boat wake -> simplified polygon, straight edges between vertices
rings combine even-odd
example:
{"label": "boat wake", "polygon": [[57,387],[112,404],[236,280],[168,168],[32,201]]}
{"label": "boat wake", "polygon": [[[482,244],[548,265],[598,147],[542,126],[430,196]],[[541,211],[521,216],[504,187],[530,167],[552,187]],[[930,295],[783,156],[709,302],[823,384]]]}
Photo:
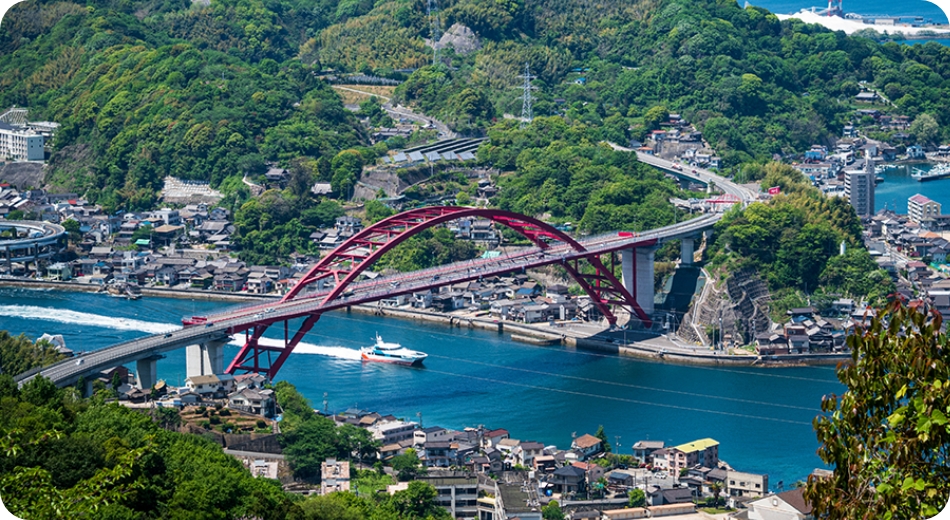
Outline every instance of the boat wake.
{"label": "boat wake", "polygon": [[[361,360],[360,351],[340,346],[324,346],[301,342],[294,350],[292,354],[308,354],[319,355],[341,359],[350,360]],[[260,345],[283,347],[283,341],[264,337],[259,340]],[[244,346],[244,337],[237,337],[229,342],[229,344],[240,347]]]}
{"label": "boat wake", "polygon": [[342,359],[359,361],[361,357],[360,351],[353,349],[340,346],[323,346],[304,343],[300,343],[293,352],[295,354],[313,354],[320,355]]}
{"label": "boat wake", "polygon": [[54,310],[42,307],[17,305],[0,305],[0,317],[6,317],[41,320],[70,325],[80,325],[98,328],[127,331],[138,331],[153,334],[165,333],[180,329],[179,325],[151,322],[127,318],[105,316],[94,314],[60,309]]}

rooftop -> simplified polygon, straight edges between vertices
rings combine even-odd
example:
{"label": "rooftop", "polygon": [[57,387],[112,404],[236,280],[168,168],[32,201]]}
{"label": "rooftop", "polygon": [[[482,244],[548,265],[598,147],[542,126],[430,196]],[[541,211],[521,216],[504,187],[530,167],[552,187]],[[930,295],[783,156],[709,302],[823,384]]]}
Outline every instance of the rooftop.
{"label": "rooftop", "polygon": [[685,453],[690,453],[696,451],[704,450],[719,445],[719,442],[710,438],[704,438],[677,446],[674,448]]}

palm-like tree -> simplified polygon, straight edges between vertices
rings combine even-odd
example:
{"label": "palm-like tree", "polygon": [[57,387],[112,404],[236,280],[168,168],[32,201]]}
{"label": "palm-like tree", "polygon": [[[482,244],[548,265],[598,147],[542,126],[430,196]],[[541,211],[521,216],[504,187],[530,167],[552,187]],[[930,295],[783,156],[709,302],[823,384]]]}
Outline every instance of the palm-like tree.
{"label": "palm-like tree", "polygon": [[718,481],[714,481],[710,484],[710,488],[713,494],[714,502],[713,506],[718,508],[718,503],[719,495],[723,488],[722,482]]}

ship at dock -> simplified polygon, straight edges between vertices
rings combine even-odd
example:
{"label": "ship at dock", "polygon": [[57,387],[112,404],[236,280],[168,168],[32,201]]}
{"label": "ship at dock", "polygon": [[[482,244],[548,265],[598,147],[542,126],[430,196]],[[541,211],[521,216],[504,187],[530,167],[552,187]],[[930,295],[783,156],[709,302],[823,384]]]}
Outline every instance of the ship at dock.
{"label": "ship at dock", "polygon": [[927,171],[919,168],[913,168],[911,175],[912,178],[920,182],[941,179],[950,176],[950,164],[946,163],[942,163],[934,167]]}

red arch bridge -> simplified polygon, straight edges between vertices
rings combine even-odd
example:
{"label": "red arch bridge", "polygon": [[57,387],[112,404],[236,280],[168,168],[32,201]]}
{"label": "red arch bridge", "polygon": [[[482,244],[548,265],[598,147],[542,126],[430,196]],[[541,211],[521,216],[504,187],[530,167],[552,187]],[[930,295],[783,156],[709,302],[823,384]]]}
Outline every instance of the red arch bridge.
{"label": "red arch bridge", "polygon": [[[465,281],[553,264],[561,265],[571,275],[611,324],[616,323],[618,307],[647,327],[651,326],[654,294],[653,280],[653,254],[663,241],[681,239],[683,263],[692,263],[694,239],[720,219],[721,214],[710,214],[644,233],[618,232],[576,239],[534,218],[495,209],[459,207],[425,207],[397,214],[362,230],[317,262],[280,301],[242,307],[218,314],[190,319],[180,331],[150,336],[115,345],[17,377],[21,384],[40,373],[60,385],[68,385],[112,366],[136,362],[140,386],[150,388],[156,381],[155,361],[165,352],[187,346],[187,372],[189,376],[228,372],[259,372],[273,379],[294,349],[324,313],[337,309]],[[367,280],[362,274],[377,260],[400,243],[426,229],[463,218],[481,218],[509,228],[532,242],[532,246],[500,257],[459,262],[430,269]],[[243,334],[245,344],[224,370],[223,346],[232,336]],[[263,333],[274,326],[283,330],[283,339],[278,345],[261,341]],[[618,255],[623,276],[619,279],[613,274]],[[292,330],[290,320],[302,321]]]}

